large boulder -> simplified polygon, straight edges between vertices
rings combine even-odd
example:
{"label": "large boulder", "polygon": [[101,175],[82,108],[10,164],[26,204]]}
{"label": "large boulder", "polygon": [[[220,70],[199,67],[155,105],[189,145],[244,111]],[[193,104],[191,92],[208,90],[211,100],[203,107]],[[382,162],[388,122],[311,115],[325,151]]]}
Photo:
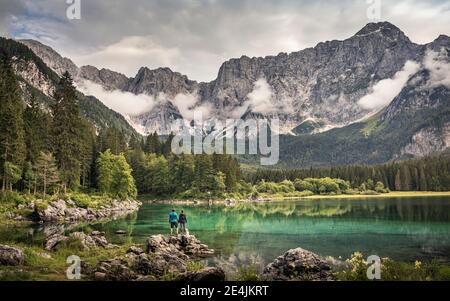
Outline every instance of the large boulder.
{"label": "large boulder", "polygon": [[179,276],[176,280],[178,281],[189,282],[210,281],[225,281],[226,277],[224,270],[220,268],[214,267],[208,267],[196,272],[188,272]]}
{"label": "large boulder", "polygon": [[128,262],[124,260],[120,259],[114,259],[112,260],[102,261],[98,264],[96,269],[93,274],[94,280],[99,281],[132,281],[137,279],[138,275],[128,266]]}
{"label": "large boulder", "polygon": [[5,245],[0,245],[0,264],[3,265],[9,265],[13,266],[22,265],[25,263],[25,255],[23,251],[21,249],[12,247]]}
{"label": "large boulder", "polygon": [[150,275],[154,276],[159,277],[169,274],[175,275],[187,272],[187,262],[184,258],[180,258],[177,254],[162,253],[157,254],[150,254],[152,255],[143,254],[139,255],[136,266],[139,274],[144,275]]}
{"label": "large boulder", "polygon": [[316,254],[300,248],[290,250],[265,267],[261,277],[263,280],[276,281],[287,281],[291,280],[304,281],[329,281],[334,280],[331,264]]}
{"label": "large boulder", "polygon": [[155,235],[150,237],[147,241],[147,252],[156,254],[161,253],[175,254],[183,259],[203,257],[207,257],[214,254],[214,250],[209,248],[207,245],[201,243],[195,236],[191,235],[182,235],[166,237],[162,235]]}

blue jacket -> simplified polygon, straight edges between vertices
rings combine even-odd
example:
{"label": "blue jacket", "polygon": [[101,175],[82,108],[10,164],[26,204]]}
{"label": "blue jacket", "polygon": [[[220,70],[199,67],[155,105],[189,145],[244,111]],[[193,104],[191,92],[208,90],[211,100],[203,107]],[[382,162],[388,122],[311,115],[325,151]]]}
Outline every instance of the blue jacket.
{"label": "blue jacket", "polygon": [[178,214],[175,212],[171,212],[169,215],[169,222],[174,223],[174,222],[178,222]]}

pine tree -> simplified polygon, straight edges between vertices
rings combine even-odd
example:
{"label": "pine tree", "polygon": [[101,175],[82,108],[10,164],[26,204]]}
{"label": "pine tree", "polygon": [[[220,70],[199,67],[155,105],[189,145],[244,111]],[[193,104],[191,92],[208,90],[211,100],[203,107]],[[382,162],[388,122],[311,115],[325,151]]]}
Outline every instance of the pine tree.
{"label": "pine tree", "polygon": [[25,136],[26,145],[27,153],[27,160],[31,161],[31,163],[34,163],[41,152],[50,151],[49,145],[50,139],[51,117],[40,109],[39,105],[36,100],[34,93],[32,93],[29,104],[26,108],[24,112]]}
{"label": "pine tree", "polygon": [[146,140],[144,150],[147,153],[159,154],[161,150],[161,146],[160,143],[159,138],[156,132],[154,133],[149,135]]}
{"label": "pine tree", "polygon": [[148,176],[147,180],[148,186],[150,191],[157,195],[162,195],[170,190],[168,162],[163,156],[157,156],[154,154],[150,154],[149,157],[147,167]]}
{"label": "pine tree", "polygon": [[142,150],[142,146],[141,141],[137,135],[133,134],[130,139],[129,144],[129,148],[133,150]]}
{"label": "pine tree", "polygon": [[36,176],[37,182],[41,185],[44,196],[44,199],[48,188],[52,187],[60,181],[58,168],[57,167],[56,161],[54,157],[51,153],[47,153],[41,152],[41,153],[36,162],[34,168]]}
{"label": "pine tree", "polygon": [[115,127],[110,127],[112,128],[107,128],[101,131],[99,137],[98,142],[99,146],[98,149],[100,152],[104,152],[109,149],[113,154],[118,155],[127,151],[127,146],[125,137],[123,133]]}
{"label": "pine tree", "polygon": [[216,179],[215,178],[215,174],[211,157],[207,155],[203,154],[204,155],[197,155],[195,158],[195,171],[194,180],[193,184],[194,188],[200,192],[210,192],[214,188]]}
{"label": "pine tree", "polygon": [[168,137],[166,141],[161,145],[161,153],[167,158],[172,152],[172,142],[175,136],[172,132]]}
{"label": "pine tree", "polygon": [[187,190],[191,188],[194,180],[195,170],[195,164],[194,159],[192,155],[185,155],[183,154],[179,156],[171,156],[169,162],[171,181],[174,186],[174,190],[177,192],[182,192]]}
{"label": "pine tree", "polygon": [[81,172],[81,158],[83,146],[80,140],[81,135],[81,120],[79,114],[79,108],[76,96],[76,91],[71,78],[67,71],[62,77],[56,90],[54,97],[56,101],[56,105],[54,107],[53,131],[54,150],[60,172],[61,179],[64,190],[68,188],[76,189],[79,185]]}
{"label": "pine tree", "polygon": [[21,99],[20,90],[16,78],[9,61],[2,59],[0,61],[0,144],[0,157],[2,184],[3,191],[7,185],[7,162],[17,167],[22,168],[24,162],[26,149],[24,135],[23,108],[23,103]]}
{"label": "pine tree", "polygon": [[32,190],[34,194],[35,193],[37,188],[36,187],[36,177],[34,169],[32,164],[29,160],[25,165],[23,176],[24,187],[26,190],[28,194],[30,194]]}
{"label": "pine tree", "polygon": [[91,168],[95,163],[94,159],[96,138],[95,129],[91,123],[85,119],[81,117],[81,124],[80,122],[81,130],[81,137],[80,135],[81,149],[80,157],[81,163],[81,185],[85,188],[90,186],[91,178]]}

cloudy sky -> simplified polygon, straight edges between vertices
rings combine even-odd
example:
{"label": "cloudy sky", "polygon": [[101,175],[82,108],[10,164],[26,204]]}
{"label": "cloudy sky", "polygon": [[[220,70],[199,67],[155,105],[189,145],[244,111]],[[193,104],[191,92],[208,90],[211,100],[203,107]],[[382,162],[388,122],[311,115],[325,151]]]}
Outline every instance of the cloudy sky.
{"label": "cloudy sky", "polygon": [[[0,35],[16,38],[32,38],[47,44],[79,65],[91,64],[95,66],[109,68],[133,77],[142,65],[152,68],[168,67],[199,81],[209,81],[215,78],[221,64],[232,57],[249,56],[263,56],[295,51],[314,46],[319,42],[334,39],[344,39],[354,34],[367,23],[380,20],[392,22],[399,27],[416,43],[432,42],[439,34],[450,35],[450,4],[448,0],[337,0],[333,1],[313,0],[101,0],[81,0],[81,20],[69,20],[66,15],[68,5],[65,0],[0,0]],[[382,2],[379,17],[376,10],[378,1]]]}

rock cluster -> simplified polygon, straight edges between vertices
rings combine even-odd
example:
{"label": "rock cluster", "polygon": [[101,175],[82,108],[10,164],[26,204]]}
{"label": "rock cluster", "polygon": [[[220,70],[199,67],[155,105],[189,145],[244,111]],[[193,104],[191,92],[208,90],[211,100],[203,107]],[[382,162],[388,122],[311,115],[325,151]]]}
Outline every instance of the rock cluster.
{"label": "rock cluster", "polygon": [[284,255],[280,256],[273,262],[266,266],[262,274],[261,279],[271,281],[329,281],[334,280],[331,263],[330,263],[316,254],[301,248],[298,248],[287,251]]}
{"label": "rock cluster", "polygon": [[147,241],[147,253],[160,254],[166,253],[169,254],[174,254],[180,257],[206,257],[210,256],[214,254],[214,249],[209,249],[207,245],[201,243],[195,236],[191,235],[183,235],[166,237],[162,235],[155,235],[150,237]]}
{"label": "rock cluster", "polygon": [[111,244],[106,240],[104,232],[94,231],[89,235],[88,235],[83,232],[77,232],[71,233],[68,237],[58,233],[53,234],[46,239],[45,245],[45,249],[49,251],[53,251],[58,249],[61,244],[62,243],[72,239],[78,240],[83,248],[83,249],[88,250],[96,248],[111,248],[115,246]]}
{"label": "rock cluster", "polygon": [[93,273],[94,280],[103,281],[153,280],[162,279],[166,276],[172,277],[172,279],[180,281],[196,281],[219,280],[225,280],[225,274],[223,270],[218,268],[206,268],[196,272],[190,272],[187,267],[189,261],[214,254],[214,250],[210,249],[193,236],[164,237],[163,235],[156,235],[150,237],[147,241],[147,252],[138,247],[130,247],[125,256],[100,262]]}
{"label": "rock cluster", "polygon": [[25,256],[24,252],[20,249],[12,247],[5,245],[0,245],[0,264],[3,265],[9,265],[13,266],[22,265],[25,263]]}
{"label": "rock cluster", "polygon": [[76,207],[72,201],[58,200],[59,201],[54,201],[48,204],[47,208],[44,209],[36,207],[36,212],[39,220],[45,222],[68,222],[93,221],[123,216],[129,214],[138,210],[141,204],[140,202],[131,200],[121,201],[114,200],[109,205],[103,205],[97,209]]}

